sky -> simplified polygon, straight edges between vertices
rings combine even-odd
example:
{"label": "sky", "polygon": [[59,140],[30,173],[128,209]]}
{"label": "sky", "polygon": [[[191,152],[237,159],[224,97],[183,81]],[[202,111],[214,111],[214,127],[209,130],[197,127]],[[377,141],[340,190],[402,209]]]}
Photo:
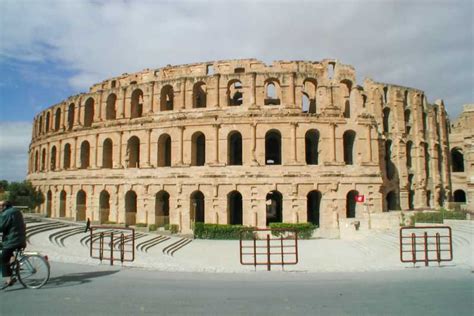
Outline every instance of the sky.
{"label": "sky", "polygon": [[474,103],[474,6],[471,0],[431,0],[289,1],[265,0],[243,1],[166,1],[96,0],[92,1],[70,0],[0,0],[0,178],[18,182],[26,177],[28,147],[31,140],[32,119],[38,112],[75,94],[87,91],[92,84],[123,73],[132,73],[147,68],[159,68],[165,66],[225,59],[254,58],[270,63],[275,60],[318,60],[333,58],[355,67],[359,85],[367,76],[377,81],[418,88],[425,91],[430,103],[443,98],[451,120],[461,113],[463,104]]}

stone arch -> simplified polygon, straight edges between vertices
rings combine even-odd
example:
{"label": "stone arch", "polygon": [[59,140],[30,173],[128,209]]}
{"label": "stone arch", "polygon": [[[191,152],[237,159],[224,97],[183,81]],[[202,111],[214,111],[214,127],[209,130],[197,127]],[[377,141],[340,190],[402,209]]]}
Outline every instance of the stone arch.
{"label": "stone arch", "polygon": [[458,147],[451,149],[451,156],[452,168],[452,172],[463,172],[465,171],[464,164],[464,157],[463,153],[460,148],[456,148]]}
{"label": "stone arch", "polygon": [[349,79],[345,79],[340,81],[341,84],[344,106],[343,116],[346,118],[351,118],[351,114],[350,95],[353,83]]}
{"label": "stone arch", "polygon": [[411,129],[411,111],[408,109],[407,108],[404,112],[405,128],[406,135],[407,134],[409,134]]}
{"label": "stone arch", "polygon": [[102,168],[113,168],[113,144],[112,139],[109,138],[105,139],[103,143],[102,154]]}
{"label": "stone arch", "polygon": [[344,161],[346,165],[353,165],[354,163],[354,155],[356,132],[352,130],[348,130],[344,132],[343,137],[344,157]]}
{"label": "stone arch", "polygon": [[200,222],[204,223],[205,221],[205,198],[202,192],[198,190],[193,192],[190,197],[190,217],[191,223],[195,223]]}
{"label": "stone arch", "polygon": [[239,106],[243,104],[243,89],[242,84],[240,80],[235,79],[228,82],[227,89],[228,105],[231,106]]}
{"label": "stone arch", "polygon": [[346,218],[355,218],[356,216],[356,196],[360,194],[359,193],[357,190],[352,190],[348,192],[346,196]]}
{"label": "stone arch", "polygon": [[71,145],[68,143],[67,142],[64,146],[63,159],[63,168],[66,169],[70,169],[71,167]]}
{"label": "stone arch", "polygon": [[174,91],[172,86],[170,85],[166,85],[162,87],[160,94],[160,111],[172,111],[174,107]]}
{"label": "stone arch", "polygon": [[84,127],[91,127],[94,119],[94,107],[95,102],[93,98],[91,97],[89,97],[86,102],[85,104],[84,113]]}
{"label": "stone arch", "polygon": [[394,191],[391,191],[387,193],[386,197],[386,201],[387,211],[400,210],[400,206],[398,194]]}
{"label": "stone arch", "polygon": [[240,192],[236,191],[232,191],[228,193],[227,198],[228,221],[229,224],[234,225],[242,225],[243,223],[243,209],[242,196]]}
{"label": "stone arch", "polygon": [[41,162],[41,171],[45,171],[46,167],[46,149],[44,148],[42,149]]}
{"label": "stone arch", "polygon": [[52,194],[51,190],[48,190],[46,198],[46,215],[47,217],[51,217],[52,215]]}
{"label": "stone arch", "polygon": [[56,146],[52,146],[50,156],[50,169],[51,171],[55,171],[56,170],[57,160],[57,150]]}
{"label": "stone arch", "polygon": [[140,89],[135,89],[132,93],[131,97],[130,116],[131,119],[136,118],[142,117],[143,113],[143,91]]}
{"label": "stone arch", "polygon": [[389,133],[390,125],[390,109],[389,107],[385,107],[383,110],[383,132],[385,133]]}
{"label": "stone arch", "polygon": [[75,105],[76,104],[72,103],[68,106],[68,129],[70,130],[72,129],[74,125],[75,115]]}
{"label": "stone arch", "polygon": [[139,168],[140,164],[140,139],[136,136],[131,136],[127,142],[127,155],[128,165],[127,163],[128,168]]}
{"label": "stone arch", "polygon": [[169,134],[161,134],[158,140],[158,152],[157,159],[158,157],[157,165],[160,167],[167,167],[171,166],[172,157],[172,153],[171,138]]}
{"label": "stone arch", "polygon": [[61,122],[61,108],[58,107],[55,112],[55,122],[54,127],[55,131],[59,131]]}
{"label": "stone arch", "polygon": [[116,105],[117,97],[115,93],[111,93],[107,98],[106,103],[106,120],[112,120],[116,119]]}
{"label": "stone arch", "polygon": [[43,116],[40,116],[39,119],[39,129],[38,133],[39,135],[43,134]]}
{"label": "stone arch", "polygon": [[412,168],[412,151],[413,145],[412,141],[408,141],[406,144],[406,160],[407,166],[408,168]]}
{"label": "stone arch", "polygon": [[306,163],[309,165],[317,165],[318,163],[318,154],[319,140],[320,136],[319,135],[319,131],[315,129],[311,129],[306,132],[305,137],[305,147]]}
{"label": "stone arch", "polygon": [[271,78],[266,80],[264,84],[265,94],[264,105],[280,105],[281,103],[281,91],[280,84],[278,80],[274,78]]}
{"label": "stone arch", "polygon": [[392,155],[392,140],[388,139],[386,140],[385,141],[385,162],[386,174],[388,179],[391,180],[394,178],[395,174],[395,166],[391,159]]}
{"label": "stone arch", "polygon": [[303,112],[312,113],[316,113],[317,109],[316,101],[317,91],[317,80],[313,78],[307,78],[303,81],[302,92],[302,108]]}
{"label": "stone arch", "polygon": [[282,217],[283,199],[282,195],[279,191],[275,190],[269,192],[266,196],[266,226],[269,226],[270,223],[277,222],[282,222]]}
{"label": "stone arch", "polygon": [[67,195],[64,189],[60,192],[59,201],[59,217],[66,217],[67,198]]}
{"label": "stone arch", "polygon": [[49,132],[50,128],[50,114],[49,110],[46,114],[45,125],[45,131],[48,132]]}
{"label": "stone arch", "polygon": [[108,191],[103,189],[100,193],[99,198],[99,219],[100,223],[105,223],[109,220],[110,210],[110,195]]}
{"label": "stone arch", "polygon": [[88,141],[84,141],[81,143],[80,156],[80,169],[85,169],[89,167],[90,165],[90,145]]}
{"label": "stone arch", "polygon": [[281,133],[277,130],[271,130],[266,133],[265,138],[265,165],[281,165],[282,161],[282,146]]}
{"label": "stone arch", "polygon": [[195,83],[193,87],[193,108],[206,108],[207,106],[207,90],[206,85],[204,82],[200,81],[200,82]]}
{"label": "stone arch", "polygon": [[38,150],[35,151],[34,166],[34,171],[37,172],[39,171],[39,154]]}
{"label": "stone arch", "polygon": [[170,195],[167,191],[161,190],[155,196],[155,224],[160,227],[169,224],[169,220],[170,200]]}
{"label": "stone arch", "polygon": [[424,153],[425,161],[424,159],[425,165],[426,178],[428,179],[430,175],[430,159],[429,147],[428,143],[423,143]]}
{"label": "stone arch", "polygon": [[79,190],[76,196],[76,220],[79,221],[85,221],[86,219],[86,211],[87,207],[86,194],[84,190]]}
{"label": "stone arch", "polygon": [[228,151],[227,149],[228,155],[228,165],[242,165],[242,136],[240,132],[236,131],[229,132],[227,145]]}
{"label": "stone arch", "polygon": [[314,191],[310,191],[307,195],[307,222],[319,226],[320,224],[320,207],[322,196],[321,192],[316,190],[312,190]]}
{"label": "stone arch", "polygon": [[137,203],[137,195],[135,191],[131,190],[130,190],[126,192],[125,197],[125,225],[135,225],[136,223]]}
{"label": "stone arch", "polygon": [[464,190],[459,189],[459,190],[454,191],[453,197],[454,201],[454,202],[463,203],[465,204],[467,201],[466,194]]}
{"label": "stone arch", "polygon": [[192,136],[191,140],[192,144],[191,153],[191,165],[194,166],[204,166],[204,165],[206,161],[206,140],[205,135],[201,132],[195,132]]}

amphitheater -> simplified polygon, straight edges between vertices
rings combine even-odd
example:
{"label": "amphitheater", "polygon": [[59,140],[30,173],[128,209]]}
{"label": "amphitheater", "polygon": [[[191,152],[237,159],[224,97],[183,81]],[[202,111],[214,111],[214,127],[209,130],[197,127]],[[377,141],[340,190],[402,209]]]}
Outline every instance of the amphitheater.
{"label": "amphitheater", "polygon": [[[363,86],[357,85],[355,69],[336,60],[328,59],[317,62],[303,61],[277,61],[269,65],[254,59],[209,62],[152,69],[108,79],[91,87],[88,93],[81,93],[48,108],[35,117],[29,156],[28,180],[44,194],[45,201],[38,211],[51,217],[121,223],[128,225],[176,225],[181,234],[191,233],[195,222],[243,225],[265,227],[272,222],[298,223],[311,222],[319,226],[323,235],[333,235],[344,221],[374,219],[401,210],[437,208],[451,199],[447,116],[442,100],[429,105],[422,90],[365,79]],[[356,203],[356,195],[364,195],[366,203]]]}

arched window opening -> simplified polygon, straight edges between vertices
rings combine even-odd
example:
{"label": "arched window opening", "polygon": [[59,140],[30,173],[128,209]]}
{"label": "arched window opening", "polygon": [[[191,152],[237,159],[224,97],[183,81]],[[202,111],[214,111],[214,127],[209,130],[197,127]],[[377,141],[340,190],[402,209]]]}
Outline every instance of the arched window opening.
{"label": "arched window opening", "polygon": [[345,79],[340,82],[341,83],[342,95],[344,99],[344,109],[343,116],[346,118],[350,118],[351,114],[350,103],[350,95],[352,87],[352,82],[349,80]]}
{"label": "arched window opening", "polygon": [[155,224],[159,227],[161,227],[167,224],[169,224],[169,211],[170,207],[169,202],[170,196],[168,192],[162,190],[162,191],[158,192],[155,197]]}
{"label": "arched window opening", "polygon": [[409,209],[412,210],[414,209],[415,193],[415,191],[411,189],[410,191],[409,189],[409,194],[408,199]]}
{"label": "arched window opening", "polygon": [[237,81],[231,81],[228,86],[228,102],[229,106],[239,106],[243,104],[243,89],[242,85],[240,81],[236,80]]}
{"label": "arched window opening", "polygon": [[207,105],[207,95],[206,84],[203,82],[199,82],[194,85],[193,90],[193,108],[205,108]]}
{"label": "arched window opening", "polygon": [[389,133],[390,125],[390,108],[387,107],[383,109],[383,132],[385,133]]}
{"label": "arched window opening", "polygon": [[312,191],[308,193],[307,198],[307,222],[319,226],[320,224],[320,205],[322,197],[322,196],[321,192],[317,191]]}
{"label": "arched window opening", "polygon": [[166,85],[161,89],[160,98],[160,111],[169,111],[173,110],[174,106],[174,91],[172,86],[170,85]]}
{"label": "arched window opening", "polygon": [[352,190],[348,192],[346,196],[346,217],[349,218],[355,218],[356,216],[356,196],[359,195],[359,192],[355,190]]}
{"label": "arched window opening", "polygon": [[193,134],[192,139],[192,150],[191,165],[194,166],[204,166],[204,165],[206,161],[206,141],[205,136],[202,132],[197,132]]}
{"label": "arched window opening", "polygon": [[386,195],[386,199],[387,211],[393,211],[400,210],[400,205],[397,193],[395,191],[391,191]]}
{"label": "arched window opening", "polygon": [[335,68],[335,62],[330,62],[329,64],[328,62],[327,69],[327,77],[330,81],[331,80],[334,78]]}
{"label": "arched window opening", "polygon": [[240,192],[236,191],[231,191],[227,196],[228,219],[228,223],[232,225],[242,225],[243,223],[243,209],[242,196]]}
{"label": "arched window opening", "polygon": [[40,135],[43,134],[43,118],[42,115],[39,119],[39,130],[38,134]]}
{"label": "arched window opening", "polygon": [[44,147],[42,151],[41,162],[41,171],[45,171],[46,165],[46,150]]}
{"label": "arched window opening", "polygon": [[305,93],[303,91],[302,96],[302,112],[305,113],[309,113],[310,105],[310,101],[309,96]]}
{"label": "arched window opening", "polygon": [[273,81],[268,81],[265,88],[266,94],[266,96],[264,101],[264,105],[280,105],[281,102],[279,96],[278,98],[278,93],[276,85],[277,84]]}
{"label": "arched window opening", "polygon": [[441,148],[438,144],[434,146],[437,154],[437,161],[438,173],[441,174],[442,174],[443,164],[443,157]]}
{"label": "arched window opening", "polygon": [[125,210],[126,214],[125,219],[125,225],[135,225],[136,223],[137,203],[137,194],[132,190],[130,190],[126,193],[125,198]]}
{"label": "arched window opening", "polygon": [[113,143],[111,139],[107,138],[103,143],[102,165],[102,168],[113,168]]}
{"label": "arched window opening", "polygon": [[283,206],[282,194],[278,191],[275,190],[270,192],[266,195],[266,226],[269,226],[270,223],[278,222],[282,222],[282,204]]}
{"label": "arched window opening", "polygon": [[102,190],[99,197],[99,220],[101,224],[108,222],[109,218],[110,210],[110,195],[106,190]]}
{"label": "arched window opening", "polygon": [[303,82],[302,101],[302,109],[304,113],[316,113],[316,98],[317,86],[317,82],[315,79],[309,78]]}
{"label": "arched window opening", "polygon": [[204,223],[205,221],[205,199],[203,193],[200,191],[196,191],[191,194],[190,201],[190,208],[191,212],[190,213],[190,217],[191,223],[199,223],[197,222]]}
{"label": "arched window opening", "polygon": [[319,132],[316,130],[310,130],[306,133],[305,138],[305,143],[306,163],[309,165],[317,165],[318,163],[318,158],[319,136]]}
{"label": "arched window opening", "polygon": [[345,102],[343,115],[345,119],[346,118],[350,118],[350,104],[349,100],[346,100]]}
{"label": "arched window opening", "polygon": [[388,100],[388,87],[384,87],[383,90],[383,103],[386,104],[387,104]]}
{"label": "arched window opening", "polygon": [[51,217],[52,215],[52,193],[50,189],[47,193],[46,206],[46,215],[47,217]]}
{"label": "arched window opening", "polygon": [[113,93],[107,97],[106,106],[106,120],[112,120],[116,119],[116,104],[117,96]]}
{"label": "arched window opening", "polygon": [[408,106],[408,91],[405,91],[404,93],[404,97],[403,106],[406,107]]}
{"label": "arched window opening", "polygon": [[423,145],[425,157],[425,166],[426,178],[428,179],[430,176],[430,158],[429,147],[427,143],[424,143]]}
{"label": "arched window opening", "polygon": [[458,148],[453,148],[451,151],[452,172],[464,172],[464,159],[462,151]]}
{"label": "arched window opening", "polygon": [[65,169],[69,169],[71,166],[71,146],[68,142],[64,147],[63,160],[63,168]]}
{"label": "arched window opening", "polygon": [[431,207],[431,192],[432,191],[428,190],[426,192],[426,205],[429,207]]}
{"label": "arched window opening", "polygon": [[282,150],[281,145],[281,136],[280,132],[275,130],[270,130],[272,131],[267,132],[265,136],[265,165],[279,165],[282,163],[281,154]]}
{"label": "arched window opening", "polygon": [[242,165],[242,137],[240,133],[236,131],[231,133],[230,132],[228,139],[228,164],[231,165]]}
{"label": "arched window opening", "polygon": [[454,192],[453,199],[454,197],[454,202],[461,203],[465,204],[467,202],[466,195],[465,191],[461,190],[457,190]]}
{"label": "arched window opening", "polygon": [[93,125],[92,124],[94,117],[94,99],[92,98],[88,98],[85,105],[84,114],[84,125],[85,127],[89,127]]}
{"label": "arched window opening", "polygon": [[55,128],[54,126],[55,131],[59,131],[60,127],[61,119],[61,108],[57,108],[55,114]]}
{"label": "arched window opening", "polygon": [[354,164],[354,146],[356,134],[353,130],[349,130],[344,133],[343,137],[344,155],[344,161],[346,165],[350,165]]}
{"label": "arched window opening", "polygon": [[80,167],[81,169],[85,169],[89,167],[90,165],[90,145],[88,141],[83,141],[81,145],[80,158]]}
{"label": "arched window opening", "polygon": [[39,171],[39,154],[37,150],[35,152],[35,156],[34,160],[35,158],[34,167],[34,171],[37,172]]}
{"label": "arched window opening", "polygon": [[390,140],[386,140],[385,143],[385,162],[386,172],[387,178],[391,180],[394,178],[395,172],[395,166],[392,161],[392,141]]}
{"label": "arched window opening", "polygon": [[81,190],[77,192],[76,201],[76,220],[79,221],[85,221],[86,219],[86,211],[87,207],[86,200],[86,195],[85,191]]}
{"label": "arched window opening", "polygon": [[408,109],[404,111],[405,126],[405,130],[406,134],[409,134],[411,129],[411,113],[409,109]]}
{"label": "arched window opening", "polygon": [[428,113],[424,112],[422,114],[422,121],[423,129],[423,133],[426,133],[427,131],[427,123],[428,125],[427,118],[428,120],[427,114]]}
{"label": "arched window opening", "polygon": [[57,151],[56,146],[53,146],[51,149],[50,165],[50,169],[51,171],[55,171],[57,162]]}
{"label": "arched window opening", "polygon": [[164,134],[159,137],[158,142],[158,160],[157,165],[160,167],[167,167],[171,166],[171,138],[168,134]]}
{"label": "arched window opening", "polygon": [[45,127],[46,132],[49,132],[50,128],[50,112],[49,112],[46,114]]}
{"label": "arched window opening", "polygon": [[128,140],[127,145],[127,155],[128,165],[127,163],[128,168],[139,168],[140,164],[140,141],[138,137],[134,136]]}
{"label": "arched window opening", "polygon": [[143,92],[141,89],[137,89],[132,92],[131,100],[130,119],[142,117],[143,111]]}
{"label": "arched window opening", "polygon": [[67,194],[63,189],[60,193],[59,208],[59,217],[61,217],[61,218],[66,216]]}
{"label": "arched window opening", "polygon": [[362,104],[363,108],[366,108],[367,104],[367,96],[366,95],[362,95],[363,101],[363,106]]}
{"label": "arched window opening", "polygon": [[68,108],[68,128],[70,131],[73,127],[75,118],[75,107],[74,103],[71,103]]}
{"label": "arched window opening", "polygon": [[409,140],[406,144],[406,160],[407,166],[408,168],[412,168],[412,151],[413,143],[410,141]]}

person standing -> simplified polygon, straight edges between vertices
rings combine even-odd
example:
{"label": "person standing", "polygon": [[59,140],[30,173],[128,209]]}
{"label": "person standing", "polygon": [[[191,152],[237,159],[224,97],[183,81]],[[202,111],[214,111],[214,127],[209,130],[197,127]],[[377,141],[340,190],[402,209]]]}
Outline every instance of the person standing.
{"label": "person standing", "polygon": [[12,278],[12,272],[10,264],[10,261],[14,251],[18,249],[26,247],[26,228],[21,211],[13,207],[11,201],[0,201],[0,230],[3,234],[2,239],[3,249],[2,249],[0,265],[1,264],[2,275],[4,279],[3,289],[14,284],[16,280]]}

